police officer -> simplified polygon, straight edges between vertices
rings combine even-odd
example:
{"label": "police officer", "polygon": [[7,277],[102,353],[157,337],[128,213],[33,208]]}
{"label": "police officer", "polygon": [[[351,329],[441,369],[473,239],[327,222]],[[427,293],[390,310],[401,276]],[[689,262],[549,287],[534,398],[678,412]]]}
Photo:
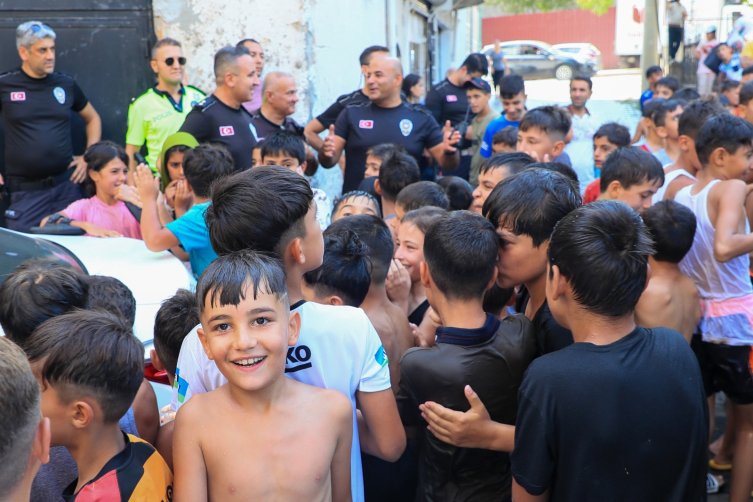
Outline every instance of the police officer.
{"label": "police officer", "polygon": [[81,157],[74,157],[71,133],[70,110],[76,111],[86,123],[87,147],[101,140],[101,119],[71,75],[55,71],[55,31],[40,21],[30,21],[17,26],[16,41],[22,66],[0,76],[0,108],[5,134],[5,156],[6,178],[4,187],[10,194],[10,204],[5,214],[8,228],[24,232],[39,224],[44,217],[62,210],[83,196],[79,184],[86,179],[86,164]]}
{"label": "police officer", "polygon": [[252,99],[254,90],[259,84],[259,79],[256,73],[256,66],[246,47],[236,47],[228,46],[221,49],[215,54],[214,71],[217,86],[213,94],[195,106],[185,120],[179,131],[190,133],[201,143],[210,142],[222,144],[232,155],[236,171],[253,167],[253,149],[257,143],[252,130],[252,116],[241,104]]}
{"label": "police officer", "polygon": [[303,138],[303,128],[291,116],[295,111],[298,100],[296,84],[291,74],[280,72],[271,72],[264,79],[262,87],[262,103],[260,109],[253,112],[252,123],[257,142],[262,141],[272,133],[281,130],[292,132]]}
{"label": "police officer", "polygon": [[355,190],[364,176],[366,152],[370,147],[384,143],[401,144],[418,162],[425,148],[443,169],[450,171],[457,167],[459,160],[457,149],[453,146],[459,141],[460,135],[456,132],[452,133],[449,122],[441,129],[434,118],[426,111],[414,105],[403,102],[400,94],[403,74],[400,61],[392,57],[373,58],[368,67],[367,88],[370,102],[345,108],[330,131],[319,154],[320,165],[331,168],[339,159],[342,152],[346,151],[346,163],[343,192]]}

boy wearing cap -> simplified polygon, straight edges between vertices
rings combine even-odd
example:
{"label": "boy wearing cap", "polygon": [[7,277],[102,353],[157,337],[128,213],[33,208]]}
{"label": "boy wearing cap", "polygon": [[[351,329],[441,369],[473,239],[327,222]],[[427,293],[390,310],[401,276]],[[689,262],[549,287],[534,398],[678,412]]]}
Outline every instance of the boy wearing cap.
{"label": "boy wearing cap", "polygon": [[[480,153],[487,125],[493,120],[500,117],[500,113],[493,109],[489,104],[491,96],[491,87],[486,81],[480,78],[473,78],[464,85],[471,112],[475,114],[467,133],[467,137],[472,140],[472,157],[469,178],[469,182],[474,186],[478,186],[478,178],[481,167],[485,159]],[[486,148],[491,148],[491,145],[486,145]]]}

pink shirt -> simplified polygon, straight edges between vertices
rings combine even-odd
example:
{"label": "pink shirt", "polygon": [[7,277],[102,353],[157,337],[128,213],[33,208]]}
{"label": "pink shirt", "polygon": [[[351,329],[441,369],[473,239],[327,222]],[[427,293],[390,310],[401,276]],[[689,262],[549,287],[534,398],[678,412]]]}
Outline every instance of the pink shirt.
{"label": "pink shirt", "polygon": [[242,103],[242,105],[250,114],[260,109],[262,103],[262,99],[261,92],[262,86],[260,85],[254,89],[254,93],[252,101]]}
{"label": "pink shirt", "polygon": [[126,237],[138,239],[142,239],[140,224],[130,212],[123,201],[118,201],[112,206],[107,205],[97,197],[94,196],[88,199],[82,199],[72,203],[66,209],[62,211],[63,215],[73,220],[91,223],[105,229],[117,231]]}

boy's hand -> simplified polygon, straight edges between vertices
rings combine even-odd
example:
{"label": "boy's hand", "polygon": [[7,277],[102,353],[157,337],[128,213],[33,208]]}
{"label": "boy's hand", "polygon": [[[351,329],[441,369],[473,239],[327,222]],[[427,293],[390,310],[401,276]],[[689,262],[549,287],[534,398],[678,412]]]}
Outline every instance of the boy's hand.
{"label": "boy's hand", "polygon": [[443,148],[446,153],[454,153],[458,150],[454,146],[459,142],[461,138],[460,133],[452,128],[449,119],[445,124],[443,131]]}
{"label": "boy's hand", "polygon": [[194,198],[193,193],[188,184],[185,180],[179,180],[176,186],[176,190],[174,200],[174,209],[181,212],[181,214],[185,214],[194,204]]}
{"label": "boy's hand", "polygon": [[137,189],[134,187],[124,183],[120,185],[116,188],[115,197],[116,200],[120,200],[124,202],[128,202],[140,208],[141,208],[141,200],[138,193]]}
{"label": "boy's hand", "polygon": [[334,124],[329,127],[329,132],[327,136],[324,141],[321,151],[322,155],[329,157],[333,157],[335,149],[335,134],[334,132],[335,128]]}
{"label": "boy's hand", "polygon": [[138,191],[141,201],[156,201],[159,194],[159,180],[154,177],[151,170],[145,164],[141,164],[135,169],[134,178]]}
{"label": "boy's hand", "polygon": [[175,196],[177,189],[177,185],[180,180],[172,180],[166,187],[164,193],[166,204],[170,207],[174,209],[175,200]]}
{"label": "boy's hand", "polygon": [[167,403],[167,405],[160,409],[160,427],[174,420],[177,413],[171,410],[171,405]]}
{"label": "boy's hand", "polygon": [[89,223],[85,223],[80,226],[91,236],[108,238],[109,237],[122,237],[122,234],[116,231],[112,230],[105,229],[96,225]]}
{"label": "boy's hand", "polygon": [[544,160],[540,160],[538,155],[537,152],[533,151],[528,154],[537,162],[551,162],[549,155],[547,154],[544,155]]}
{"label": "boy's hand", "polygon": [[391,263],[385,285],[388,296],[391,301],[399,305],[403,304],[407,304],[410,293],[411,285],[410,275],[406,268],[397,260],[393,259]]}
{"label": "boy's hand", "polygon": [[487,448],[488,441],[484,434],[481,434],[483,427],[487,422],[491,422],[490,415],[476,393],[472,390],[470,386],[466,385],[464,391],[471,406],[470,410],[464,413],[451,410],[431,401],[419,406],[423,417],[428,423],[428,428],[438,439],[454,446],[470,448]]}

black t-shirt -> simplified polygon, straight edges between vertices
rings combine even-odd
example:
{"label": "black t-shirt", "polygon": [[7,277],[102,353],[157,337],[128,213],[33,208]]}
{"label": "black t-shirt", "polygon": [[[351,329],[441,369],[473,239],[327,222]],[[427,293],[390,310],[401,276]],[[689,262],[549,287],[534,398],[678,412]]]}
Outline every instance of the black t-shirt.
{"label": "black t-shirt", "polygon": [[335,134],[345,140],[346,167],[344,177],[343,193],[356,189],[364,176],[367,151],[370,147],[384,143],[400,144],[418,163],[425,148],[429,149],[443,143],[443,134],[437,123],[429,113],[405,102],[393,108],[382,108],[369,101],[368,103],[352,105],[344,109],[338,118],[335,127]]}
{"label": "black t-shirt", "polygon": [[370,101],[367,95],[360,89],[347,94],[339,96],[335,102],[321,114],[316,118],[327,130],[330,126],[335,124],[341,112],[346,108],[354,104],[362,104],[369,103]]}
{"label": "black t-shirt", "polygon": [[243,170],[253,167],[253,150],[257,142],[253,133],[251,114],[242,106],[237,109],[229,107],[213,95],[211,95],[193,107],[180,128],[180,132],[187,132],[193,135],[199,143],[209,142],[222,144],[229,151],[233,158],[235,170]]}
{"label": "black t-shirt", "polygon": [[274,132],[281,131],[286,131],[291,132],[299,136],[303,139],[304,137],[304,128],[297,123],[292,117],[286,117],[282,125],[274,123],[265,117],[261,112],[261,110],[258,110],[253,113],[252,122],[252,130],[257,142],[261,142]]}
{"label": "black t-shirt", "polygon": [[59,174],[65,171],[73,159],[73,149],[71,133],[71,111],[79,112],[87,106],[88,100],[72,76],[59,72],[54,72],[41,79],[32,78],[19,68],[0,75],[0,108],[5,136],[5,158],[6,174],[10,177],[36,180]]}
{"label": "black t-shirt", "polygon": [[[563,327],[557,322],[549,309],[546,299],[543,304],[537,311],[532,320],[536,334],[538,355],[542,355],[559,350],[573,344],[574,342],[571,331]],[[525,286],[521,286],[517,295],[515,305],[515,310],[520,313],[525,313],[526,306],[530,300],[530,294]]]}
{"label": "black t-shirt", "polygon": [[[451,83],[446,79],[441,82],[430,89],[426,96],[425,105],[440,125],[443,126],[448,119],[453,127],[465,120],[468,104],[466,90]],[[469,112],[468,117],[469,124],[475,114]]]}
{"label": "black t-shirt", "polygon": [[417,306],[414,310],[408,317],[409,322],[416,325],[420,325],[427,311],[430,306],[428,300],[424,300],[422,303]]}
{"label": "black t-shirt", "polygon": [[[437,328],[435,345],[430,348],[415,348],[407,351],[400,362],[401,373],[400,386],[396,398],[401,418],[405,425],[426,427],[426,423],[420,415],[419,405],[431,400],[455,411],[466,412],[470,407],[464,392],[464,385],[470,385],[483,402],[493,421],[511,425],[515,425],[517,410],[517,392],[527,368],[535,356],[535,340],[531,323],[522,315],[509,316],[502,321],[488,313],[485,325],[479,329]],[[461,500],[498,502],[509,498],[511,486],[509,454],[492,450],[460,448],[443,442],[428,432],[419,461],[419,492],[424,500],[439,501]]]}
{"label": "black t-shirt", "polygon": [[513,478],[531,495],[540,495],[550,486],[550,501],[623,501],[694,502],[706,499],[708,413],[705,394],[697,361],[690,347],[681,335],[673,330],[636,328],[632,333],[609,345],[599,346],[588,343],[578,343],[536,359],[529,367],[518,395],[518,412],[515,436],[515,448],[511,455]]}

